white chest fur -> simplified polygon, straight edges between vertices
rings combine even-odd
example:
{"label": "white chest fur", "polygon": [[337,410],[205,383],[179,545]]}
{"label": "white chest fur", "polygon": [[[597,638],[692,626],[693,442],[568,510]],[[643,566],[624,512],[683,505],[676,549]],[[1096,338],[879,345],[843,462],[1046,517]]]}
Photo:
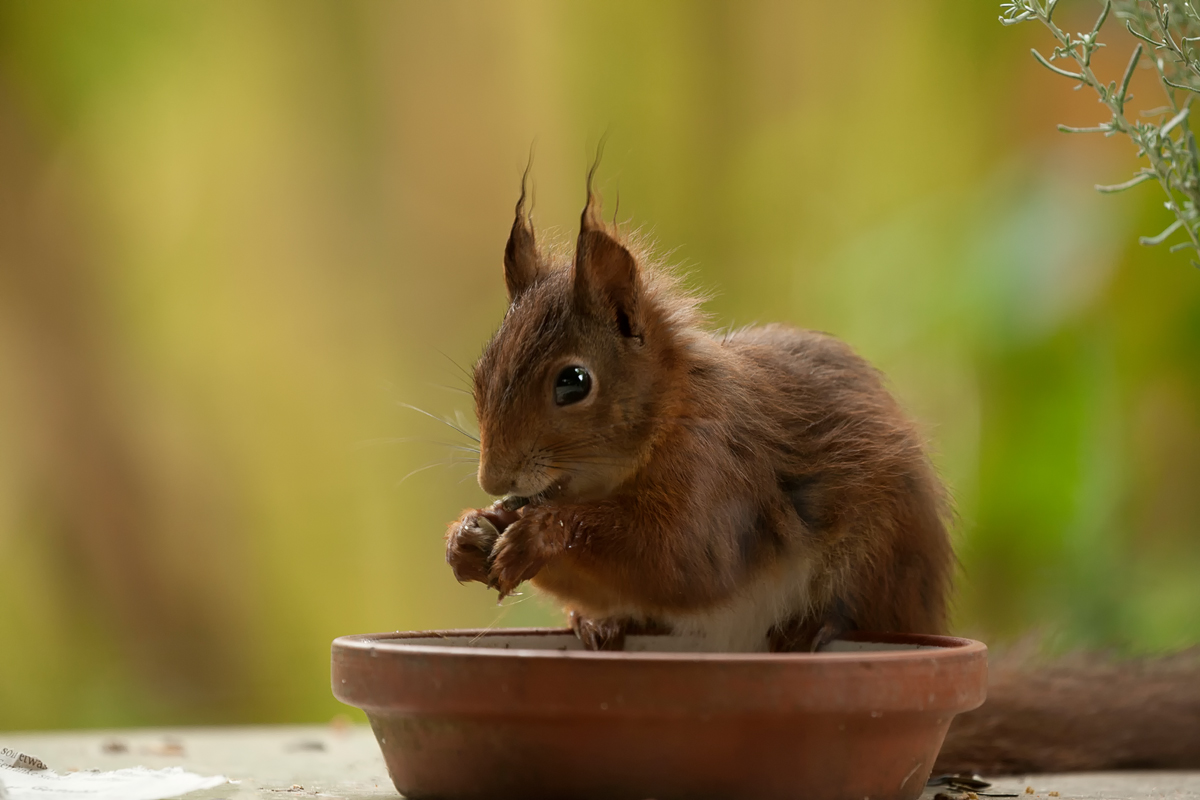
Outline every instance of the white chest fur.
{"label": "white chest fur", "polygon": [[703,652],[766,652],[769,648],[768,633],[772,627],[785,622],[808,609],[811,604],[811,563],[806,559],[797,559],[756,577],[725,603],[705,611],[666,615],[664,620],[673,627],[673,636],[683,638],[684,650]]}

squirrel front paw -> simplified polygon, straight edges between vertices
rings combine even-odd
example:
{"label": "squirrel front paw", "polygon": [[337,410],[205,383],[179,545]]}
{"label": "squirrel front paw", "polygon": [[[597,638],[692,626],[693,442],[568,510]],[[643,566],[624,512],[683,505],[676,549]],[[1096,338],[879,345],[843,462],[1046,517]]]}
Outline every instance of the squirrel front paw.
{"label": "squirrel front paw", "polygon": [[517,519],[516,513],[503,510],[499,502],[486,509],[470,509],[448,527],[446,539],[446,561],[451,567],[458,582],[477,581],[485,584],[490,583],[489,575],[495,546],[503,531]]}
{"label": "squirrel front paw", "polygon": [[507,528],[496,541],[493,548],[488,584],[499,591],[500,600],[512,593],[519,584],[534,577],[550,559],[559,554],[563,547],[563,536],[551,535],[561,527],[550,516],[536,512],[526,514]]}

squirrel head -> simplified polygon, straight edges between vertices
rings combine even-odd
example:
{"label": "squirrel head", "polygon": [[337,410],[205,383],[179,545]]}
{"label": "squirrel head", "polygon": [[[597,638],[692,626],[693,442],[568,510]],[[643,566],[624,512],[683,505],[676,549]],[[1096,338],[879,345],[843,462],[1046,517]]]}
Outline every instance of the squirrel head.
{"label": "squirrel head", "polygon": [[633,476],[651,449],[671,394],[669,386],[684,362],[680,355],[695,324],[696,300],[677,291],[673,279],[643,261],[649,258],[603,223],[589,173],[587,198],[573,256],[540,250],[526,209],[524,184],[503,259],[509,306],[501,325],[474,367],[474,392],[480,431],[479,486],[492,495],[512,494],[547,501],[591,500],[604,497]]}

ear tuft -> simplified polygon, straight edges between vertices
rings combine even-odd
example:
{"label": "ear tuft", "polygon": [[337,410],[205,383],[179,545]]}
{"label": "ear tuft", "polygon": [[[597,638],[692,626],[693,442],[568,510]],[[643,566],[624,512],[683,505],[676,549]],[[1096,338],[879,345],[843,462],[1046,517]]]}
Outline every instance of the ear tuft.
{"label": "ear tuft", "polygon": [[521,192],[515,208],[515,217],[504,253],[504,274],[510,304],[539,278],[539,260],[535,238],[530,217],[525,211],[529,172],[532,165],[532,153],[522,177]]}
{"label": "ear tuft", "polygon": [[574,289],[576,301],[581,307],[592,309],[610,318],[621,335],[626,338],[642,339],[642,329],[639,305],[642,292],[639,268],[633,256],[606,227],[601,216],[600,199],[592,188],[592,181],[598,162],[598,158],[588,172],[587,201],[581,216],[581,228],[577,243],[574,266]]}
{"label": "ear tuft", "polygon": [[601,213],[601,199],[593,186],[595,176],[602,156],[606,138],[602,138],[598,144],[596,155],[588,171],[586,181],[586,189],[587,199],[581,217],[581,231],[605,231],[606,229]]}

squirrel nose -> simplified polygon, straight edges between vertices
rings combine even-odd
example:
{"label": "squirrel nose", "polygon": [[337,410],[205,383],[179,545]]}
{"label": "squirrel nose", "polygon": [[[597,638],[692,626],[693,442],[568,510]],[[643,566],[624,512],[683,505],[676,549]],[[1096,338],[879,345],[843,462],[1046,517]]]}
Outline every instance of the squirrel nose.
{"label": "squirrel nose", "polygon": [[481,460],[477,477],[480,487],[487,493],[494,496],[500,496],[509,492],[513,485],[513,480],[487,460]]}

